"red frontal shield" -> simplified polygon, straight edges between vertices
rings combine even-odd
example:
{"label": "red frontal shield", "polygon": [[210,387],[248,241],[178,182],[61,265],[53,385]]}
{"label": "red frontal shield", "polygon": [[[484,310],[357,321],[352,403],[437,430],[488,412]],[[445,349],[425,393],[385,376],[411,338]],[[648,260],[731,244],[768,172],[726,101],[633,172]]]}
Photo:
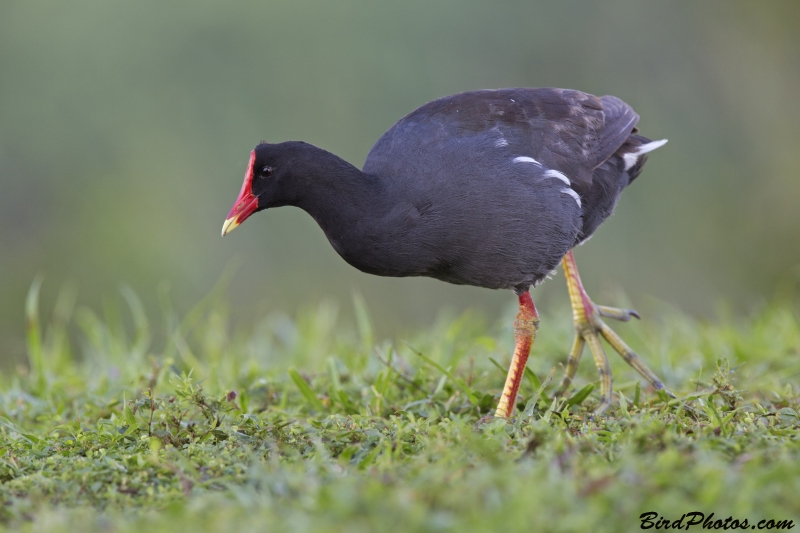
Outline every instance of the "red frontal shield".
{"label": "red frontal shield", "polygon": [[258,209],[258,199],[252,192],[253,170],[256,154],[252,150],[250,157],[242,188],[237,198],[224,223],[222,230],[222,237],[237,227]]}

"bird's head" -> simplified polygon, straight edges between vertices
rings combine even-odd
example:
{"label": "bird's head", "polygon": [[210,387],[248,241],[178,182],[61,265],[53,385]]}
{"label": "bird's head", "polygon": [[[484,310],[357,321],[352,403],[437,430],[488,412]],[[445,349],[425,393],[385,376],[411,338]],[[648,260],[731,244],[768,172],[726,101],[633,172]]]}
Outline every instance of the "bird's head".
{"label": "bird's head", "polygon": [[301,145],[306,143],[294,142],[276,144],[260,143],[251,153],[241,190],[223,225],[222,236],[230,232],[242,223],[255,212],[271,207],[275,207],[286,204],[285,185],[292,169],[296,166],[292,163],[298,151],[294,145]]}

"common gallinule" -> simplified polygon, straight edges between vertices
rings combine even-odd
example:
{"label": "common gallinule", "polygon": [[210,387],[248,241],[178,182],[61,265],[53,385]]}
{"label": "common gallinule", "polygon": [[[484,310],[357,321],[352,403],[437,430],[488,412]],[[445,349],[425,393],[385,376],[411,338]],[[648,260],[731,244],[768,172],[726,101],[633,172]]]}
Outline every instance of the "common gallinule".
{"label": "common gallinule", "polygon": [[612,402],[611,372],[600,335],[657,390],[665,385],[600,317],[628,321],[635,311],[595,305],[583,288],[571,249],[589,238],[614,209],[621,191],[640,174],[648,153],[667,141],[651,141],[637,134],[638,116],[628,104],[613,96],[598,97],[575,90],[516,88],[467,92],[429,102],[395,123],[371,148],[362,171],[333,154],[305,142],[261,143],[251,152],[242,189],[222,228],[223,237],[256,211],[287,205],[302,208],[317,221],[335,250],[357,270],[382,276],[428,276],[452,283],[513,290],[519,299],[519,311],[514,324],[515,350],[495,415],[502,418],[513,414],[517,392],[540,319],[529,291],[561,263],[566,274],[576,331],[560,393],[566,392],[575,373],[584,345],[588,344],[600,375],[601,401],[595,412],[602,413]]}

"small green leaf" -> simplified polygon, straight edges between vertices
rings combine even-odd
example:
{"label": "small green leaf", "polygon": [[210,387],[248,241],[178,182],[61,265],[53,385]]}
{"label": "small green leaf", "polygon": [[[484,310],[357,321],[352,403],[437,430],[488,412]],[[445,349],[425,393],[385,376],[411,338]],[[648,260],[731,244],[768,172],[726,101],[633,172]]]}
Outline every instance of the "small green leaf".
{"label": "small green leaf", "polygon": [[619,402],[620,408],[623,414],[627,419],[631,418],[630,414],[628,410],[628,402],[626,398],[622,392],[618,390]]}
{"label": "small green leaf", "polygon": [[522,416],[519,420],[520,421],[524,418],[526,419],[531,417],[539,400],[542,396],[542,394],[547,385],[551,382],[555,373],[555,367],[553,367],[544,382],[540,383],[535,393],[527,403]]}
{"label": "small green leaf", "polygon": [[445,383],[446,385],[447,377],[449,377],[445,374],[446,375],[441,376],[433,393],[432,392],[432,396],[436,396],[437,394],[443,390]]}
{"label": "small green leaf", "polygon": [[709,400],[704,407],[708,417],[711,420],[716,420],[718,428],[722,426],[722,421],[713,403],[713,400]]}
{"label": "small green leaf", "polygon": [[488,412],[494,407],[495,399],[492,394],[484,393],[480,400],[479,406],[480,412],[485,413],[483,412]]}
{"label": "small green leaf", "polygon": [[557,398],[554,398],[551,405],[547,410],[542,416],[542,420],[548,423],[553,413],[557,407]]}
{"label": "small green leaf", "polygon": [[40,438],[32,434],[26,432],[21,428],[9,420],[5,417],[0,417],[0,425],[4,426],[20,436],[29,443],[33,444],[40,442]]}
{"label": "small green leaf", "polygon": [[594,390],[595,386],[590,383],[585,386],[574,394],[568,399],[566,403],[566,407],[568,408],[572,406],[579,406],[591,393]]}
{"label": "small green leaf", "polygon": [[375,460],[378,456],[382,450],[383,446],[379,442],[371,451],[367,453],[359,463],[358,466],[359,469],[363,469],[371,465]]}
{"label": "small green leaf", "polygon": [[671,399],[667,394],[665,390],[661,389],[657,389],[656,393],[658,397],[661,401],[663,403],[669,403]]}
{"label": "small green leaf", "polygon": [[355,445],[351,445],[346,447],[338,457],[339,462],[345,464],[349,463],[351,459],[360,448]]}
{"label": "small green leaf", "polygon": [[339,401],[343,408],[349,413],[353,414],[358,413],[358,407],[352,403],[344,390],[339,390],[335,396]]}
{"label": "small green leaf", "polygon": [[123,410],[123,417],[128,426],[124,432],[122,436],[127,436],[131,434],[139,428],[140,426],[134,414],[128,405],[126,404]]}
{"label": "small green leaf", "polygon": [[289,369],[288,372],[292,380],[310,405],[317,411],[324,411],[326,410],[322,402],[317,397],[306,381],[303,378],[295,369]]}

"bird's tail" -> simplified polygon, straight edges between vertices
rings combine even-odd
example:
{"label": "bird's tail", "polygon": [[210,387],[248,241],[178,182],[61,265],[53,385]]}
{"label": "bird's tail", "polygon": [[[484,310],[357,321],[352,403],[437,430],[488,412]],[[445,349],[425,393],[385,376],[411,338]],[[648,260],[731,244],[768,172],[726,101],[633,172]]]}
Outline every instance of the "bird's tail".
{"label": "bird's tail", "polygon": [[662,146],[667,143],[667,139],[653,141],[633,133],[617,153],[622,157],[625,165],[625,170],[628,174],[630,183],[640,174],[647,159],[646,154]]}

